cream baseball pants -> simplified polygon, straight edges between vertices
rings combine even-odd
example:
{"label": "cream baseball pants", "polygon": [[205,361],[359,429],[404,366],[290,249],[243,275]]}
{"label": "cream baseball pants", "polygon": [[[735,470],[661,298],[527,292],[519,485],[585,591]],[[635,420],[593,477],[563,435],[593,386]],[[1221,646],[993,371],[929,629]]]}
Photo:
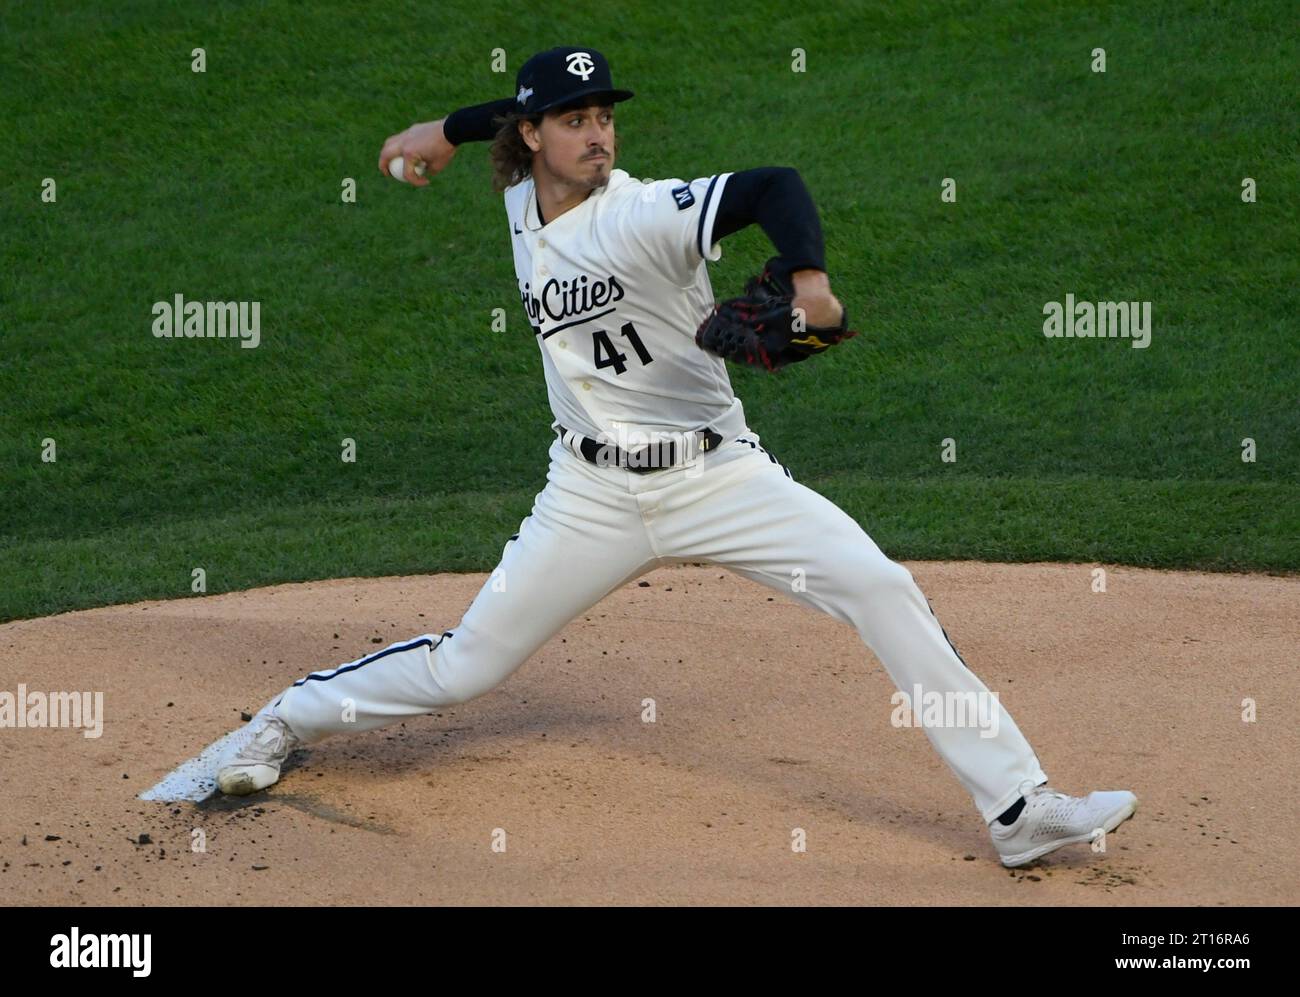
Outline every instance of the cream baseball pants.
{"label": "cream baseball pants", "polygon": [[898,690],[983,698],[996,713],[993,724],[922,724],[931,743],[973,799],[985,821],[989,823],[1018,799],[1023,782],[1047,782],[1035,753],[1003,707],[957,654],[907,568],[888,559],[857,523],[830,500],[803,485],[761,445],[757,434],[745,433],[682,465],[640,474],[621,467],[590,465],[556,439],[550,449],[547,483],[458,625],[449,631],[418,636],[330,670],[311,673],[285,690],[272,708],[308,744],[333,734],[373,729],[478,697],[504,681],[564,626],[613,591],[661,565],[689,562],[715,563],[851,625],[883,665]]}

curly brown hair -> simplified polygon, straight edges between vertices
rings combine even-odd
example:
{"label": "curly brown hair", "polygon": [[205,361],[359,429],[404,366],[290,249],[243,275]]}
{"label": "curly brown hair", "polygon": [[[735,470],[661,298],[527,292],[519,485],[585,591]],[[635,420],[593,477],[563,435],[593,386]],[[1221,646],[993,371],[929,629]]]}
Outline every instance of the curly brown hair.
{"label": "curly brown hair", "polygon": [[495,115],[492,119],[497,131],[490,148],[490,157],[493,171],[492,184],[494,193],[501,193],[508,187],[530,176],[533,153],[524,140],[519,128],[521,122],[528,121],[539,128],[543,118],[543,114],[524,114],[511,111],[503,115]]}
{"label": "curly brown hair", "polygon": [[[495,115],[491,120],[497,131],[490,148],[490,155],[493,171],[492,185],[494,193],[502,193],[507,188],[531,176],[534,153],[525,142],[519,127],[520,122],[528,121],[539,129],[545,116],[552,115],[558,116],[572,110],[597,104],[605,106],[602,101],[589,99],[570,104],[541,113],[526,114],[510,111],[503,115]],[[618,136],[616,131],[613,154],[616,162],[619,148]]]}

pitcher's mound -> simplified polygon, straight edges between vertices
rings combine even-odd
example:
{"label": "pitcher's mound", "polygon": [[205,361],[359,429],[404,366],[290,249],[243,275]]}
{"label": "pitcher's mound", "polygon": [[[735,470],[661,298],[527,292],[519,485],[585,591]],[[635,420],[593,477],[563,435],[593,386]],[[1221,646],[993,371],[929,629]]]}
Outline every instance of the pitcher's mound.
{"label": "pitcher's mound", "polygon": [[1000,698],[1036,750],[1053,786],[1078,795],[1092,789],[1132,789],[1140,799],[1138,814],[1107,839],[1104,855],[1078,844],[1023,870],[1002,869],[972,802],[918,729],[891,725],[893,685],[853,629],[775,592],[708,564],[662,568],[621,589],[570,624],[502,686],[474,702],[379,731],[328,740],[298,753],[279,785],[254,797],[160,804],[137,797],[304,674],[355,659],[406,636],[453,629],[487,576],[457,575],[339,580],[80,612],[0,626],[1,694],[102,693],[102,727],[4,726],[5,803],[0,809],[0,881],[10,904],[832,903],[837,904],[1295,904],[1300,898],[1294,812],[1300,739],[1294,621],[1300,616],[1300,578],[1106,568],[1104,592],[1095,591],[1093,565],[907,563],[964,660]]}

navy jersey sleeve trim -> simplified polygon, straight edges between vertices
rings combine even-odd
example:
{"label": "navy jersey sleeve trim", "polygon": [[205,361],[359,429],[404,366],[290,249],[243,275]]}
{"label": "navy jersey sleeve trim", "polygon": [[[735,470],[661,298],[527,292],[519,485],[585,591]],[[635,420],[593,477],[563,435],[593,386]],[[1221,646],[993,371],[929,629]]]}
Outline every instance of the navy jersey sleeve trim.
{"label": "navy jersey sleeve trim", "polygon": [[[709,217],[709,210],[719,178],[716,174],[710,181],[701,207],[697,232],[697,248],[699,255],[703,258],[707,258],[707,248],[705,242],[705,227]],[[715,218],[714,225],[714,231],[711,235],[710,244],[717,241],[719,237],[717,233],[717,222]]]}
{"label": "navy jersey sleeve trim", "polygon": [[515,101],[512,97],[458,109],[447,116],[444,122],[444,137],[453,145],[458,146],[469,141],[486,141],[495,137],[498,128],[493,121],[494,117],[505,114],[515,106]]}
{"label": "navy jersey sleeve trim", "polygon": [[755,222],[759,224],[791,271],[801,269],[825,270],[824,242],[818,214],[810,193],[796,169],[789,167],[762,167],[733,173],[728,179],[721,196],[712,234],[713,241],[719,241]]}

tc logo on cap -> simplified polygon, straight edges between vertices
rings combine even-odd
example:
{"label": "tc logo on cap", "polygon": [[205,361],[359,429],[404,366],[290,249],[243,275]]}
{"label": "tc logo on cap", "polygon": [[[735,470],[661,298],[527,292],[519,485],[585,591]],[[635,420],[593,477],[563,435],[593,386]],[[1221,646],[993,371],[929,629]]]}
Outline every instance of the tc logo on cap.
{"label": "tc logo on cap", "polygon": [[579,51],[566,55],[567,71],[572,74],[580,77],[585,83],[595,70],[595,65],[588,52]]}
{"label": "tc logo on cap", "polygon": [[633,96],[632,92],[613,88],[609,67],[604,54],[593,48],[581,49],[559,46],[531,56],[521,67],[515,78],[516,94],[514,99],[517,110],[529,114],[541,114],[579,99],[602,99],[610,103],[627,100]]}

